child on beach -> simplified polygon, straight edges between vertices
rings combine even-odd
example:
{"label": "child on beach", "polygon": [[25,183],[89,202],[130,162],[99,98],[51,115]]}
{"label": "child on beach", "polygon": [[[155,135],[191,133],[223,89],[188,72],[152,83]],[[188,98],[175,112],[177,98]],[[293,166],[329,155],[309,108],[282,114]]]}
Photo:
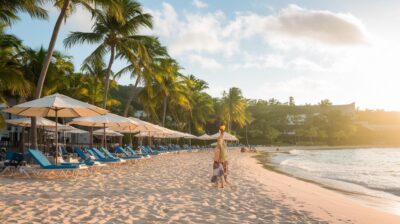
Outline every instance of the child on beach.
{"label": "child on beach", "polygon": [[216,161],[214,161],[213,168],[213,175],[211,181],[212,182],[216,184],[215,186],[218,188],[220,185],[222,189],[223,187],[224,189],[224,171],[222,163],[220,163]]}

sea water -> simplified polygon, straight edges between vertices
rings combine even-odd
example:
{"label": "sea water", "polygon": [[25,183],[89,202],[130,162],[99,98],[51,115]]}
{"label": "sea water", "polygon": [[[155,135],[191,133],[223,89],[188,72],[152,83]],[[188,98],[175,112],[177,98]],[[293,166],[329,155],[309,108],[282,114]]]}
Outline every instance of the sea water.
{"label": "sea water", "polygon": [[365,203],[370,206],[379,208],[393,213],[400,214],[400,148],[364,148],[366,149],[304,150],[293,150],[283,153],[270,153],[266,162],[275,167],[275,169],[300,178],[316,182],[326,187],[337,189],[346,194]]}

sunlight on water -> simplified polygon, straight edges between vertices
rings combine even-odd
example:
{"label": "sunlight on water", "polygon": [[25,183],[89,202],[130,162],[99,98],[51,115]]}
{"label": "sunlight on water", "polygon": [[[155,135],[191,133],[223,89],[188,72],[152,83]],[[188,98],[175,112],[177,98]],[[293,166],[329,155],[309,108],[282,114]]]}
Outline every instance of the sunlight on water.
{"label": "sunlight on water", "polygon": [[400,149],[392,148],[371,148],[369,149],[351,149],[329,150],[292,150],[288,153],[277,153],[272,156],[269,162],[275,165],[279,170],[299,177],[317,182],[327,186],[346,191],[357,193],[351,195],[356,199],[363,200],[366,204],[399,214],[400,214]]}

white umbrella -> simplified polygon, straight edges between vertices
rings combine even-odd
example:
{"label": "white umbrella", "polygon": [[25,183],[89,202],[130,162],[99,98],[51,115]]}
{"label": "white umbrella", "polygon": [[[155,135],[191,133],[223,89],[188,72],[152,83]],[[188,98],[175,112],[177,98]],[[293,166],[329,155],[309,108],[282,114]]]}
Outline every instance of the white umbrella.
{"label": "white umbrella", "polygon": [[[75,134],[85,134],[89,132],[81,129],[80,129],[70,126],[68,126],[73,128],[64,132],[64,133]],[[77,136],[76,143],[77,145],[78,143],[78,138]]]}
{"label": "white umbrella", "polygon": [[211,140],[211,136],[207,134],[204,134],[200,136],[196,139],[203,140]]}
{"label": "white umbrella", "polygon": [[105,131],[106,135],[107,136],[123,136],[123,134],[117,132],[110,129],[111,128],[108,128],[104,129],[99,129],[93,132],[94,135],[103,135]]}
{"label": "white umbrella", "polygon": [[134,129],[134,131],[141,131],[154,132],[158,132],[162,130],[158,128],[157,127],[157,126],[149,122],[144,121],[137,118],[131,117],[128,118],[138,123],[139,125],[137,129]]}
{"label": "white umbrella", "polygon": [[[26,127],[30,127],[31,125],[31,118],[18,118],[16,119],[11,119],[4,121],[7,123],[12,125]],[[50,128],[56,126],[56,122],[50,120],[45,118],[39,117],[37,117],[37,126],[42,127]],[[63,126],[63,125],[58,123],[57,125],[59,126]]]}
{"label": "white umbrella", "polygon": [[[224,140],[229,141],[238,141],[237,137],[236,137],[233,135],[227,132],[225,132],[224,135]],[[216,133],[210,136],[210,140],[215,140],[219,138],[220,134],[219,132]]]}
{"label": "white umbrella", "polygon": [[73,128],[70,130],[65,131],[65,133],[80,134],[84,134],[88,133],[88,131],[80,129],[70,126],[71,127]]}
{"label": "white umbrella", "polygon": [[138,123],[134,121],[124,117],[110,113],[109,114],[85,117],[75,118],[70,122],[67,124],[75,124],[84,126],[95,127],[101,127],[104,129],[103,132],[104,137],[103,141],[103,145],[105,148],[105,135],[106,137],[105,128],[108,127],[125,127],[130,126],[134,128],[139,125],[138,124]]}
{"label": "white umbrella", "polygon": [[188,133],[183,133],[185,134],[184,138],[187,139],[198,139],[198,137]]}
{"label": "white umbrella", "polygon": [[161,130],[157,128],[156,129],[155,125],[145,121],[143,121],[137,118],[131,117],[127,118],[137,123],[137,126],[135,127],[129,126],[115,127],[111,127],[112,130],[122,133],[129,133],[130,135],[130,143],[132,143],[132,133],[137,132],[148,132],[146,133],[153,132],[158,132]]}
{"label": "white umbrella", "polygon": [[91,116],[101,114],[106,114],[107,110],[98,107],[75,99],[69,97],[61,94],[56,93],[56,94],[51,95],[41,98],[20,104],[14,106],[10,108],[4,110],[4,112],[10,113],[22,116],[26,116],[33,117],[31,116],[44,117],[74,117]]}
{"label": "white umbrella", "polygon": [[[22,116],[39,117],[55,117],[57,122],[58,117],[74,117],[91,116],[101,114],[106,114],[107,110],[98,107],[69,97],[61,94],[56,93],[52,95],[37,99],[31,101],[16,105],[10,108],[4,110],[4,112],[10,113]],[[58,148],[58,137],[56,134],[56,151]],[[58,128],[58,124],[56,121],[56,133]],[[56,164],[57,162],[57,154],[56,156]]]}

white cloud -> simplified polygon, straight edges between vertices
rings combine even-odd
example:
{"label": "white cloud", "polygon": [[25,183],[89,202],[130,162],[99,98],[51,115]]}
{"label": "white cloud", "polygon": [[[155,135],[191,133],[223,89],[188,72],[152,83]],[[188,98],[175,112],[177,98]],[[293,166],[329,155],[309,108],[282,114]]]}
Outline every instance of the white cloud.
{"label": "white cloud", "polygon": [[299,45],[304,45],[305,43],[320,44],[338,46],[352,46],[366,43],[368,39],[363,25],[361,21],[351,14],[335,13],[330,11],[314,10],[305,9],[295,5],[289,5],[289,6],[272,15],[266,16],[248,12],[246,13],[239,12],[236,17],[226,28],[225,35],[229,36],[233,35],[240,39],[252,37],[256,35],[260,35],[265,38],[266,42],[271,46],[281,48]]}
{"label": "white cloud", "polygon": [[323,80],[313,78],[304,76],[299,77],[293,78],[288,80],[271,82],[267,82],[260,86],[258,90],[258,95],[262,95],[270,98],[275,97],[282,101],[286,100],[291,96],[295,96],[299,102],[305,103],[306,102],[317,102],[322,99],[329,98],[331,92],[335,92],[335,88],[330,83]]}
{"label": "white cloud", "polygon": [[209,69],[219,69],[223,67],[223,66],[214,59],[213,58],[209,58],[199,55],[192,54],[194,55],[189,55],[188,58],[191,63],[200,65],[202,68]]}
{"label": "white cloud", "polygon": [[209,5],[204,2],[200,0],[193,0],[192,4],[198,8],[204,8],[208,6]]}
{"label": "white cloud", "polygon": [[235,41],[228,38],[223,38],[221,35],[223,28],[221,22],[225,17],[222,12],[216,12],[203,15],[196,15],[189,14],[185,15],[185,21],[187,21],[182,27],[178,35],[171,43],[170,48],[174,54],[179,55],[183,53],[192,51],[194,52],[223,53],[227,55],[231,55],[238,50],[238,43]]}
{"label": "white cloud", "polygon": [[265,24],[265,29],[271,29],[275,35],[290,38],[301,38],[319,41],[322,43],[336,45],[352,45],[365,43],[365,39],[366,39],[363,26],[360,20],[350,14],[335,13],[327,11],[308,10],[295,5],[290,5],[290,6],[282,10],[279,14],[268,19]]}
{"label": "white cloud", "polygon": [[315,48],[320,47],[317,44],[328,46],[352,46],[365,43],[367,39],[363,25],[360,20],[350,14],[336,13],[328,11],[305,9],[295,5],[291,5],[271,15],[262,15],[250,12],[237,12],[234,20],[228,21],[223,12],[219,11],[203,14],[185,12],[183,15],[178,15],[173,6],[167,3],[163,3],[163,7],[161,11],[151,11],[154,17],[155,28],[154,33],[164,37],[171,51],[172,55],[180,55],[190,52],[200,53],[204,52],[217,54],[222,52],[226,56],[232,56],[239,51],[242,41],[259,36],[264,38],[268,47],[269,46],[280,49],[291,48],[294,46],[301,47],[305,50],[311,46]]}
{"label": "white cloud", "polygon": [[244,56],[241,61],[233,66],[234,69],[244,69],[253,68],[257,69],[274,68],[284,68],[286,67],[285,63],[285,59],[284,56],[275,54],[256,55],[248,54],[244,54]]}
{"label": "white cloud", "polygon": [[260,70],[272,68],[278,69],[282,69],[296,71],[309,71],[318,72],[327,70],[322,65],[308,58],[290,55],[276,54],[270,54],[256,55],[247,53],[243,53],[242,60],[234,65],[232,69],[260,69]]}
{"label": "white cloud", "polygon": [[200,53],[204,52],[211,53],[223,53],[226,55],[232,55],[238,48],[237,42],[221,36],[222,31],[224,27],[222,23],[225,19],[224,13],[220,11],[204,14],[195,14],[185,13],[181,16],[178,15],[173,6],[164,2],[162,10],[147,10],[153,15],[154,21],[154,30],[150,33],[160,36],[166,43],[172,56],[178,56],[189,52]]}
{"label": "white cloud", "polygon": [[168,38],[172,36],[181,29],[182,24],[180,23],[178,19],[178,15],[173,6],[163,1],[162,6],[162,11],[149,9],[145,10],[148,11],[153,17],[153,30],[148,32],[164,37]]}

